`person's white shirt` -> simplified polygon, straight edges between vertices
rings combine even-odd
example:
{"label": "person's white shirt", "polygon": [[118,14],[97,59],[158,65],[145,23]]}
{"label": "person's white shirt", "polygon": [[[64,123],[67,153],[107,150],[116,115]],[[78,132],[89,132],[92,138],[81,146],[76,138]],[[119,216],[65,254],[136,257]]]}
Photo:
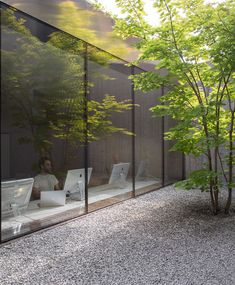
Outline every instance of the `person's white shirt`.
{"label": "person's white shirt", "polygon": [[58,183],[58,181],[56,177],[52,174],[38,174],[34,179],[34,186],[32,186],[36,188],[40,191],[53,191],[55,187]]}

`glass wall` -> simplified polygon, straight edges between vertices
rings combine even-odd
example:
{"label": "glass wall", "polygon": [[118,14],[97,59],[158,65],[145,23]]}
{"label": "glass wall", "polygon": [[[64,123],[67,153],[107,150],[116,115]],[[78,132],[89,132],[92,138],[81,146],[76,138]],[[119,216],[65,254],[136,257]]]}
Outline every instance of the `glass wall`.
{"label": "glass wall", "polygon": [[[135,102],[137,106],[135,109],[135,178],[135,194],[142,194],[162,186],[163,152],[162,145],[163,141],[162,118],[154,118],[152,113],[149,109],[157,104],[157,100],[161,95],[161,90],[156,90],[151,92],[145,93],[139,91],[135,92]],[[135,67],[135,74],[143,72],[143,71]]]}
{"label": "glass wall", "polygon": [[1,96],[1,242],[11,239],[78,216],[149,191],[182,178],[182,154],[169,152],[170,146],[168,142],[163,143],[163,134],[174,122],[166,118],[153,118],[149,108],[157,104],[157,99],[161,94],[160,90],[147,93],[135,92],[133,82],[129,79],[129,75],[145,71],[133,66],[127,66],[125,62],[110,54],[19,11],[9,9],[5,4],[1,4],[1,85],[2,89]]}
{"label": "glass wall", "polygon": [[[88,68],[87,72],[88,76],[89,95],[88,110],[88,136],[89,140],[88,165],[92,171],[88,194],[89,211],[91,211],[131,197],[133,189],[132,172],[132,111],[131,82],[128,78],[131,73],[131,68],[124,65],[124,62],[108,54],[93,47],[88,47]],[[102,116],[102,123],[97,124],[96,119]],[[94,111],[94,107],[98,102],[99,108]]]}
{"label": "glass wall", "polygon": [[68,193],[66,198],[65,188],[71,192],[76,191],[70,187],[75,183],[73,169],[84,169],[84,74],[84,43],[69,37],[65,34],[48,27],[16,12],[4,8],[1,13],[2,43],[1,49],[2,79],[1,114],[1,167],[2,171],[1,184],[1,239],[4,240],[69,219],[84,213],[85,207],[84,200],[72,193]]}

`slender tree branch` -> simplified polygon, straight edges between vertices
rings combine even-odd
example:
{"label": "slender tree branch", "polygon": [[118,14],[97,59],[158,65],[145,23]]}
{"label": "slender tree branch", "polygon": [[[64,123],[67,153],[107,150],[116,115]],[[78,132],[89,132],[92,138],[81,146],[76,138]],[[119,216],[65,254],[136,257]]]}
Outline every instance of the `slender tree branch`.
{"label": "slender tree branch", "polygon": [[202,79],[198,68],[198,64],[197,60],[195,60],[196,64],[195,67],[196,65],[196,71],[199,79],[202,85],[204,94],[205,96],[206,103],[208,104],[208,100],[206,91],[204,83]]}
{"label": "slender tree branch", "polygon": [[225,179],[226,183],[228,183],[228,180],[226,175],[225,172],[222,159],[219,150],[217,154],[218,154],[218,156],[220,163],[223,175]]}
{"label": "slender tree branch", "polygon": [[[165,5],[167,10],[169,14],[170,19],[171,31],[173,39],[174,44],[178,54],[181,60],[185,65],[186,63],[186,62],[183,55],[178,46],[177,41],[175,36],[175,32],[173,24],[173,20],[171,11],[166,1],[167,0],[164,0]],[[195,86],[193,84],[186,72],[183,72],[186,77],[186,78],[192,89],[193,89],[196,96],[198,100],[200,105],[203,105],[203,102],[200,95],[200,91],[196,80],[192,71],[188,67],[188,72],[189,72],[195,85]],[[196,89],[195,87],[196,86]]]}
{"label": "slender tree branch", "polygon": [[[128,1],[128,2],[134,12],[134,13],[136,16],[139,22],[139,25],[142,31],[143,29],[148,35],[149,31],[147,30],[146,30],[143,24],[143,20],[140,16],[137,10],[136,9],[135,4],[134,6],[131,0]],[[147,35],[143,34],[143,39],[146,40],[146,36]]]}

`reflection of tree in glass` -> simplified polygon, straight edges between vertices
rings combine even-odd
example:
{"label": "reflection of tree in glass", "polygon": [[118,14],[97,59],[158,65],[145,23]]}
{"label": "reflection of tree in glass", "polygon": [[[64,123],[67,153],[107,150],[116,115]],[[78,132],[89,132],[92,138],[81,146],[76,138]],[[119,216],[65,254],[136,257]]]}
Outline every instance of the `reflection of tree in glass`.
{"label": "reflection of tree in glass", "polygon": [[80,3],[76,3],[73,1],[61,1],[56,4],[56,12],[44,16],[45,19],[49,19],[50,23],[51,23],[57,27],[59,27],[65,31],[70,33],[85,41],[108,51],[111,53],[121,57],[127,56],[130,53],[134,50],[131,48],[112,31],[106,32],[97,31],[95,25],[105,25],[105,20],[102,15],[98,12],[93,10],[83,8]]}
{"label": "reflection of tree in glass", "polygon": [[[3,36],[5,40],[2,49],[2,66],[4,70],[2,81],[3,81],[3,92],[5,100],[9,100],[12,116],[14,126],[30,131],[30,135],[26,134],[18,140],[21,143],[32,143],[36,151],[40,155],[50,155],[53,147],[53,138],[57,138],[61,139],[65,142],[64,161],[64,169],[75,147],[85,142],[85,131],[84,112],[86,103],[84,95],[84,43],[60,32],[52,33],[47,43],[42,43],[35,37],[31,33],[24,25],[24,20],[15,18],[13,10],[3,10],[2,13]],[[130,134],[127,130],[113,126],[110,118],[112,112],[121,112],[130,109],[132,106],[127,101],[117,102],[114,96],[107,95],[102,102],[90,101],[87,106],[88,114],[88,123],[89,127],[87,133],[89,141],[96,140],[105,135],[116,132],[122,132],[126,134]],[[105,62],[104,57],[100,61]]]}

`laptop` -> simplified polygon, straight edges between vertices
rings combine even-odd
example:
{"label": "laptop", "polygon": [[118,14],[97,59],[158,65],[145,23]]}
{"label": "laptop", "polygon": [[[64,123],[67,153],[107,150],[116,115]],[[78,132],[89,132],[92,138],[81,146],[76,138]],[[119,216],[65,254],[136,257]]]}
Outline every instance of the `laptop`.
{"label": "laptop", "polygon": [[66,195],[65,191],[61,190],[57,190],[55,191],[43,191],[41,192],[40,207],[45,207],[60,206],[64,206],[66,202]]}

